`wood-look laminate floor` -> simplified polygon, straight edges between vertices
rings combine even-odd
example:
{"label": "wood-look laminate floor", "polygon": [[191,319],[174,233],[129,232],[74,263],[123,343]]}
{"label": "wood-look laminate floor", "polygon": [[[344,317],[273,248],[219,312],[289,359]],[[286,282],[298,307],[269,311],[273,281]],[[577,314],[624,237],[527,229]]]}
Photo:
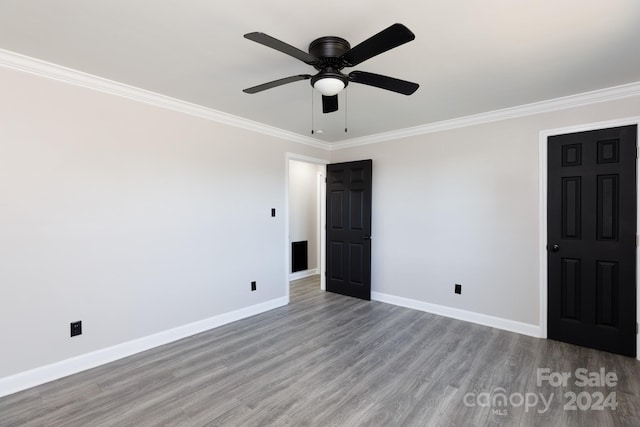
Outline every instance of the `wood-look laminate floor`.
{"label": "wood-look laminate floor", "polygon": [[[106,365],[0,399],[0,426],[264,426],[476,426],[499,425],[530,426],[640,426],[640,363],[634,359],[548,340],[542,340],[377,302],[367,302],[320,291],[318,277],[291,282],[291,305],[240,321]],[[602,369],[618,376],[615,386],[580,386],[574,372],[582,367],[592,377]],[[550,373],[571,372],[566,386],[537,382],[538,368],[548,368]],[[572,392],[577,397],[572,407]]]}

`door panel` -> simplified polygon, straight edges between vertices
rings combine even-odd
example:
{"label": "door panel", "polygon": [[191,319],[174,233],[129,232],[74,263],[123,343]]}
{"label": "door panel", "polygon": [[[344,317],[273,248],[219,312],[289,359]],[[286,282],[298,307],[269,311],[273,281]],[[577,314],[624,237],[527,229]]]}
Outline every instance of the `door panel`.
{"label": "door panel", "polygon": [[333,292],[368,300],[370,299],[371,238],[371,220],[372,164],[371,160],[359,161],[327,165],[327,242],[327,291]]}
{"label": "door panel", "polygon": [[636,125],[607,129],[556,136],[548,138],[548,334],[549,338],[635,357],[636,350]]}

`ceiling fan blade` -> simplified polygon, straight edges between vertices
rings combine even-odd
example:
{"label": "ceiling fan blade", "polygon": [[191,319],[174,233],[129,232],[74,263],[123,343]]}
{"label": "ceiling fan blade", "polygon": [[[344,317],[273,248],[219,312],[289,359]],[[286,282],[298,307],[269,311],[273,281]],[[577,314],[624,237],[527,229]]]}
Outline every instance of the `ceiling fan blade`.
{"label": "ceiling fan blade", "polygon": [[312,65],[318,60],[306,52],[281,41],[261,32],[253,32],[244,35],[244,37],[248,39],[284,53],[310,65]]}
{"label": "ceiling fan blade", "polygon": [[345,53],[341,58],[350,66],[354,66],[368,59],[415,39],[415,35],[404,25],[397,23],[385,29],[357,45]]}
{"label": "ceiling fan blade", "polygon": [[419,84],[386,76],[382,75],[359,71],[354,71],[349,74],[350,81],[372,86],[407,95],[411,95],[419,88]]}
{"label": "ceiling fan blade", "polygon": [[334,112],[338,110],[338,95],[328,96],[323,95],[322,98],[323,109],[323,113],[329,113]]}
{"label": "ceiling fan blade", "polygon": [[286,84],[302,80],[310,79],[312,75],[305,74],[303,75],[297,75],[280,79],[259,85],[249,88],[243,90],[244,93],[252,94],[283,85]]}

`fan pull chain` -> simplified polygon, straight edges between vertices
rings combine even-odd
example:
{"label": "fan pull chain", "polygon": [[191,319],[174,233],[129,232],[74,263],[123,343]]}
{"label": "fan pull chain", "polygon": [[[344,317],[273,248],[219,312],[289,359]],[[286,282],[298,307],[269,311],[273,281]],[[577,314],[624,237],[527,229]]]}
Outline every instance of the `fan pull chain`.
{"label": "fan pull chain", "polygon": [[345,126],[344,130],[346,134],[347,132],[347,119],[348,101],[347,103],[348,95],[348,89],[345,88],[344,92],[345,96],[344,95],[345,101],[345,105],[344,109],[345,113]]}
{"label": "fan pull chain", "polygon": [[314,90],[312,86],[311,91],[311,133],[313,136],[314,132]]}

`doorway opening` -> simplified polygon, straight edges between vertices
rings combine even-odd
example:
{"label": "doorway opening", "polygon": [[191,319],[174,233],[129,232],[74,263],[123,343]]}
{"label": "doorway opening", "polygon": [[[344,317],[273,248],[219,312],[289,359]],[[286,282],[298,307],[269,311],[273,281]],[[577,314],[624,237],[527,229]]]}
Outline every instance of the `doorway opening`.
{"label": "doorway opening", "polygon": [[[319,275],[320,289],[325,290],[326,252],[325,248],[326,196],[326,186],[325,181],[327,160],[308,157],[287,152],[286,163],[287,184],[286,189],[286,237],[287,247],[286,254],[287,288],[287,298],[290,294],[289,282],[296,280]],[[300,251],[301,246],[307,249]],[[299,256],[305,257],[302,261]],[[305,269],[300,269],[301,264]]]}

